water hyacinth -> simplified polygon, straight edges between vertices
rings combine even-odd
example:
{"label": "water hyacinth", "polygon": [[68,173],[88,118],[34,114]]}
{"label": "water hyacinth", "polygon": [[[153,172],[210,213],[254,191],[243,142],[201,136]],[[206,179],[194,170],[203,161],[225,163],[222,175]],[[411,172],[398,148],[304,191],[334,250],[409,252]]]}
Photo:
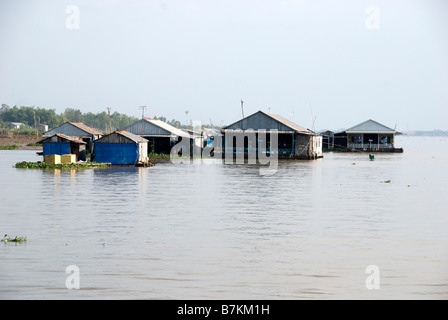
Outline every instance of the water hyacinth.
{"label": "water hyacinth", "polygon": [[17,236],[14,238],[9,237],[6,233],[4,237],[1,241],[1,242],[8,243],[20,243],[27,242],[27,237],[17,237]]}
{"label": "water hyacinth", "polygon": [[27,162],[23,161],[25,162],[20,162],[15,164],[14,168],[23,169],[50,169],[71,170],[84,169],[105,168],[109,168],[110,164],[105,163],[85,162],[81,163],[65,164],[49,164],[42,162]]}

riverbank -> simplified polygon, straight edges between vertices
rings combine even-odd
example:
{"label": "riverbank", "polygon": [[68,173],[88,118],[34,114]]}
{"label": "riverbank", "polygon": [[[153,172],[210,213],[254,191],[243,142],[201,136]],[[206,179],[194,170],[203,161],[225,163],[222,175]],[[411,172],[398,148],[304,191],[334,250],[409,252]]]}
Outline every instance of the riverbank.
{"label": "riverbank", "polygon": [[[42,146],[35,146],[35,143],[40,140],[41,136],[31,135],[8,134],[0,134],[0,146],[4,147],[8,150],[34,150],[38,151],[42,150]],[[18,146],[16,147],[11,147],[12,146]],[[6,148],[10,147],[12,148]]]}

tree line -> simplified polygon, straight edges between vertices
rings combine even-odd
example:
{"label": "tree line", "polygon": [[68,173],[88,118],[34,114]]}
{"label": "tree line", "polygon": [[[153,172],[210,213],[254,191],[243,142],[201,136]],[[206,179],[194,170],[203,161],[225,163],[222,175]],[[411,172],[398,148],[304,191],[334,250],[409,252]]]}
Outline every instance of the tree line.
{"label": "tree line", "polygon": [[116,112],[112,113],[104,112],[94,114],[90,112],[86,113],[81,112],[80,109],[68,108],[62,113],[58,114],[55,109],[48,109],[37,107],[19,106],[10,107],[4,103],[0,109],[0,127],[7,128],[9,123],[14,122],[22,123],[29,129],[35,129],[39,128],[39,125],[47,125],[51,129],[56,127],[66,122],[81,122],[93,128],[95,128],[105,132],[120,129],[138,120],[138,118]]}
{"label": "tree line", "polygon": [[[0,128],[8,128],[8,124],[12,122],[23,123],[26,127],[21,129],[38,130],[40,125],[48,125],[49,129],[54,128],[66,122],[81,122],[90,127],[98,129],[106,133],[125,127],[141,119],[116,112],[112,113],[108,112],[94,113],[89,112],[84,114],[80,109],[70,108],[66,108],[64,112],[58,114],[55,109],[49,109],[32,106],[11,107],[3,103],[0,109]],[[192,124],[186,125],[175,119],[169,120],[164,116],[154,116],[153,119],[158,119],[180,129],[191,128]],[[205,124],[204,127],[212,127]]]}

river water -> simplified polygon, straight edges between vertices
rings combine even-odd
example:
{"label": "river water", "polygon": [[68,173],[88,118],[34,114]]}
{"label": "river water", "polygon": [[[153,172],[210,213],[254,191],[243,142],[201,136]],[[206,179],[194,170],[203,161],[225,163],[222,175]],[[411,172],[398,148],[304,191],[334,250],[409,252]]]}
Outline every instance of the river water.
{"label": "river water", "polygon": [[[257,166],[227,165],[212,161],[186,165],[160,164],[150,168],[117,168],[73,171],[13,169],[15,162],[40,160],[33,151],[0,151],[0,234],[28,237],[27,243],[0,243],[0,299],[448,299],[448,138],[398,137],[396,146],[405,148],[404,154],[377,154],[373,163],[365,153],[326,153],[324,159],[313,161],[282,161],[275,175],[261,176]],[[68,290],[66,268],[71,265],[79,267],[79,290]],[[369,266],[375,266],[371,274]]]}

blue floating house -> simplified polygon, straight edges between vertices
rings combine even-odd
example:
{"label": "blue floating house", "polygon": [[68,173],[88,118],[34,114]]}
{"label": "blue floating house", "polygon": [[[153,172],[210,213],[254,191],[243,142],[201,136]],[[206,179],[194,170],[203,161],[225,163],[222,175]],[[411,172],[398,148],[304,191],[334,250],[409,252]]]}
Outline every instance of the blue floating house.
{"label": "blue floating house", "polygon": [[86,147],[87,143],[73,137],[67,136],[63,134],[57,133],[50,137],[46,137],[37,143],[42,143],[43,147],[43,156],[50,155],[65,155],[72,154],[76,155],[76,161],[86,161]]}
{"label": "blue floating house", "polygon": [[109,163],[113,165],[136,165],[140,163],[146,163],[148,154],[148,140],[127,131],[116,131],[99,139],[94,142],[94,148],[95,152],[94,157],[94,162]]}

